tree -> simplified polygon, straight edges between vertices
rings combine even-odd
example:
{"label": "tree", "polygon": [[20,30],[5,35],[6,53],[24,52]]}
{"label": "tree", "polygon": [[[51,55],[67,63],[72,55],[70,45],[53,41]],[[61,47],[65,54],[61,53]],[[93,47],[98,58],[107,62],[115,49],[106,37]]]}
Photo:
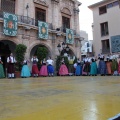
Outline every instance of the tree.
{"label": "tree", "polygon": [[36,54],[38,58],[39,62],[38,60],[38,67],[42,66],[41,65],[41,61],[45,58],[47,57],[48,51],[46,47],[38,47]]}
{"label": "tree", "polygon": [[16,44],[15,55],[16,53],[17,66],[15,67],[18,67],[18,71],[21,71],[22,66],[22,62],[23,62],[26,51],[27,47],[26,46],[22,44],[18,44],[17,46]]}

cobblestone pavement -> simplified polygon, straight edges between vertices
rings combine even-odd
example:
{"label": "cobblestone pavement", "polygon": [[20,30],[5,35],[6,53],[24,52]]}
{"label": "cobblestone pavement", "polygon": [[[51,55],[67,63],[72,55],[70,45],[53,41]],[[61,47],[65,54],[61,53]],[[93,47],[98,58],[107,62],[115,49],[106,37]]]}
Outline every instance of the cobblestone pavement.
{"label": "cobblestone pavement", "polygon": [[0,79],[0,120],[107,120],[107,119],[112,117],[119,113],[120,113],[120,76],[115,77],[113,76],[106,76],[102,77],[100,76],[96,76],[94,77],[48,77],[30,78],[8,79]]}

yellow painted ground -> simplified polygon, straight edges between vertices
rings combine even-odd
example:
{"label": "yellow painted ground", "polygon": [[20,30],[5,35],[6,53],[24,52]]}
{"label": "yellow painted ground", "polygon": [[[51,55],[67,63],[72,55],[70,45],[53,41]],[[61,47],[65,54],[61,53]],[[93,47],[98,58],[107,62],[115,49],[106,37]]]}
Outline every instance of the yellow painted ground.
{"label": "yellow painted ground", "polygon": [[0,79],[0,120],[107,120],[107,119],[112,117],[119,113],[120,113],[120,76],[116,77],[102,77],[98,76],[100,77],[49,77],[31,78],[21,79],[23,78],[17,79]]}

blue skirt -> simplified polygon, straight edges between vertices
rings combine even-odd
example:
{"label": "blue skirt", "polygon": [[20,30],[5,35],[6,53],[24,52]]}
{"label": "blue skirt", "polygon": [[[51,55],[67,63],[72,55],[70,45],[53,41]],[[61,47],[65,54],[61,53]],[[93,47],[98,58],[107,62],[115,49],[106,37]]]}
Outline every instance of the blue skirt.
{"label": "blue skirt", "polygon": [[52,65],[48,65],[47,67],[49,75],[50,74],[54,73],[54,69]]}
{"label": "blue skirt", "polygon": [[81,65],[77,65],[75,72],[75,75],[82,75],[82,66]]}
{"label": "blue skirt", "polygon": [[21,73],[21,77],[30,77],[31,76],[29,67],[27,66],[29,65],[23,65]]}

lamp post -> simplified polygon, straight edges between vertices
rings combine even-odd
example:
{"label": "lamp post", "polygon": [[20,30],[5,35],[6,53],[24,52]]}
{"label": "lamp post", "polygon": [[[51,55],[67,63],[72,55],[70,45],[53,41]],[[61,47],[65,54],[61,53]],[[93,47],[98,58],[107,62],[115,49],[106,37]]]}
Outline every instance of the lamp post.
{"label": "lamp post", "polygon": [[28,2],[26,6],[27,14],[27,19],[28,17],[28,11],[29,7]]}

